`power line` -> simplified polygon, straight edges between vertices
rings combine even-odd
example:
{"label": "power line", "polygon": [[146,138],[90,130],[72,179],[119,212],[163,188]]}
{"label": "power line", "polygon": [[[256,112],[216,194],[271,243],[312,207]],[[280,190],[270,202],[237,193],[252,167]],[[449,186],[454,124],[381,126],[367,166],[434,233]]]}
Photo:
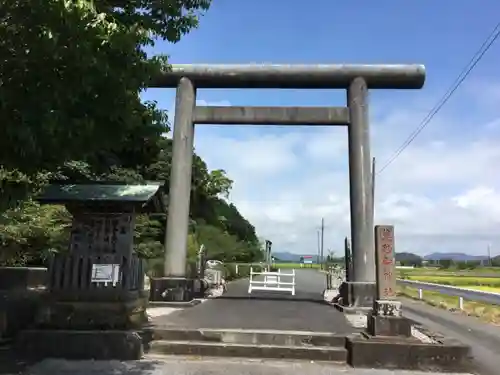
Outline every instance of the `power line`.
{"label": "power line", "polygon": [[444,95],[425,117],[420,124],[409,136],[382,167],[377,173],[377,175],[381,173],[399,157],[399,156],[413,141],[425,128],[435,116],[442,108],[465,80],[473,70],[486,53],[491,47],[500,35],[500,22],[499,22],[485,40],[481,46],[464,68]]}

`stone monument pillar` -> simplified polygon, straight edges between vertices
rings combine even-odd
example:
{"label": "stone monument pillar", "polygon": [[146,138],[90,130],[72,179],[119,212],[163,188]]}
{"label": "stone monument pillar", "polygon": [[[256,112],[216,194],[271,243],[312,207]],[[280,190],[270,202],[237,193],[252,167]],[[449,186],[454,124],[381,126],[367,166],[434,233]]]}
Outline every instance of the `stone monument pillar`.
{"label": "stone monument pillar", "polygon": [[373,309],[368,317],[368,334],[375,336],[398,336],[411,337],[411,325],[409,321],[402,316],[401,302],[396,299],[396,282],[394,236],[394,227],[390,225],[377,225],[375,229],[376,269],[376,298],[374,302]]}

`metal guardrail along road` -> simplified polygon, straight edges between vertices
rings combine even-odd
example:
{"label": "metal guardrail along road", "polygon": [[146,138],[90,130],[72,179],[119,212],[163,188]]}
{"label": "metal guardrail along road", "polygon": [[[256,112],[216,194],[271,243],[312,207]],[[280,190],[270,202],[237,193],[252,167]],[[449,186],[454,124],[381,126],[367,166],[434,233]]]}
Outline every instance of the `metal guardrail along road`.
{"label": "metal guardrail along road", "polygon": [[[290,292],[293,297],[295,294],[295,269],[291,269],[292,273],[282,273],[280,269],[276,272],[254,272],[252,268],[250,268],[249,283],[248,293],[251,294],[253,290],[267,291]],[[264,276],[264,280],[255,280],[253,276],[258,276],[260,275]],[[281,277],[291,278],[291,282],[282,281]]]}
{"label": "metal guardrail along road", "polygon": [[397,279],[398,285],[409,287],[411,288],[418,289],[418,295],[419,299],[423,299],[423,291],[425,290],[439,293],[450,296],[455,296],[459,298],[458,304],[460,309],[463,309],[463,301],[465,300],[500,305],[500,293],[496,293],[477,290],[445,285],[417,281],[402,279]]}

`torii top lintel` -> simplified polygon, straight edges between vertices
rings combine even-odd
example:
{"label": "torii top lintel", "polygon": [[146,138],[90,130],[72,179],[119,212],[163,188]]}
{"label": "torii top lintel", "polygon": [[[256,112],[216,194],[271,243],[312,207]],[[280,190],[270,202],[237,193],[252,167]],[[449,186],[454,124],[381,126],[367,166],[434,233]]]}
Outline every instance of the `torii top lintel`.
{"label": "torii top lintel", "polygon": [[235,89],[239,88],[270,89],[346,89],[354,78],[360,77],[364,78],[369,89],[419,89],[423,87],[426,74],[424,65],[391,65],[387,64],[365,65],[326,64],[322,65],[284,65],[262,64],[222,65],[174,64],[159,76],[153,79],[149,87],[154,88],[171,88],[176,87],[182,77],[189,78],[197,88],[208,88]]}

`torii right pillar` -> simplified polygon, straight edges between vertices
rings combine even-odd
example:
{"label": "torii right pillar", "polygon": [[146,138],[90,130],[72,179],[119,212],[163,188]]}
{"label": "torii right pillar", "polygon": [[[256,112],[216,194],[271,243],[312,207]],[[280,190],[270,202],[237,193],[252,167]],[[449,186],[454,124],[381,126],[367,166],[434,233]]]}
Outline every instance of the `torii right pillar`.
{"label": "torii right pillar", "polygon": [[350,309],[370,311],[376,294],[375,261],[375,252],[373,234],[373,213],[372,209],[370,140],[368,106],[368,87],[365,79],[359,77],[352,80],[347,89],[347,101],[350,122],[348,129],[349,173],[351,225],[351,269],[349,273],[349,278],[342,287],[342,308],[345,311]]}

